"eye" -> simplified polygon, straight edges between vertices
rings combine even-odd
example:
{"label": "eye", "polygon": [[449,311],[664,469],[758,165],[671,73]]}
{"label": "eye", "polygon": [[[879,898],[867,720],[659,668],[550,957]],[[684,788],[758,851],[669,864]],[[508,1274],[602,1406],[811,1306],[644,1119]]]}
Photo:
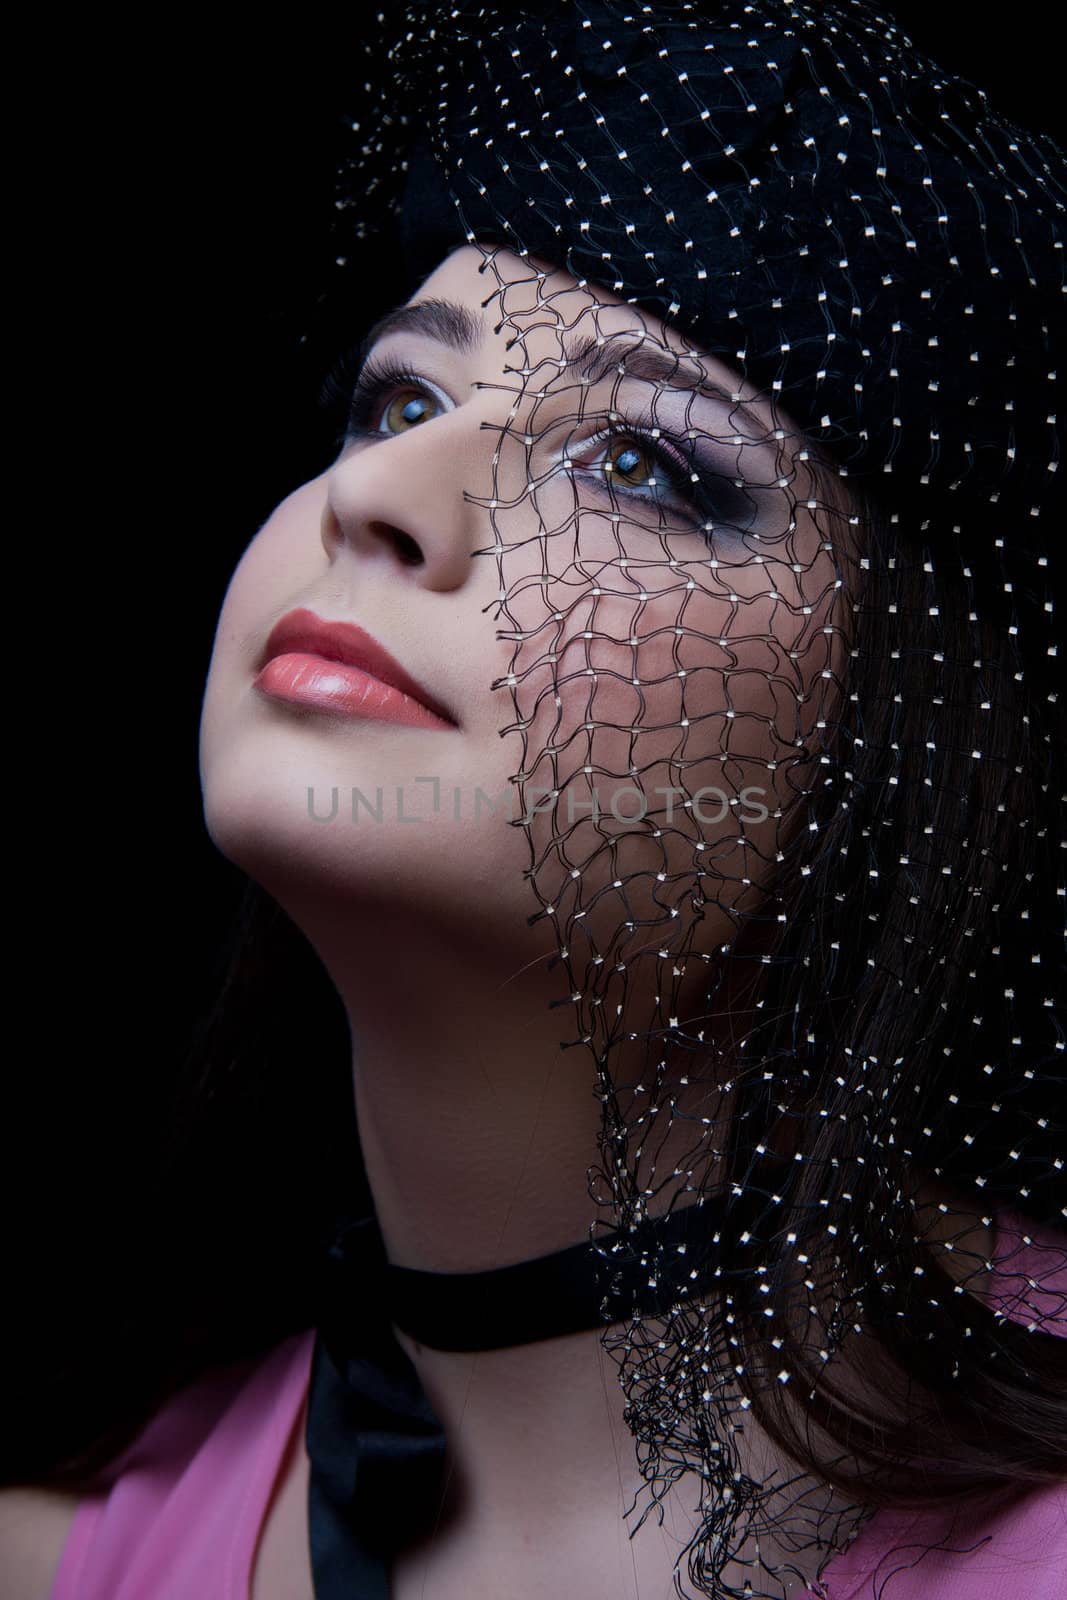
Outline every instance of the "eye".
{"label": "eye", "polygon": [[648,447],[623,437],[612,441],[605,452],[605,470],[611,474],[614,480],[622,482],[632,487],[642,487],[650,482],[655,486],[657,462],[652,452]]}
{"label": "eye", "polygon": [[575,453],[570,456],[571,463],[600,481],[610,494],[621,495],[648,508],[662,507],[698,527],[705,535],[728,530],[741,531],[751,526],[756,505],[749,487],[722,473],[721,464],[702,461],[699,445],[674,440],[658,427],[648,434],[631,424],[629,428],[609,428],[582,442],[580,463]]}
{"label": "eye", "polygon": [[697,497],[699,481],[682,450],[661,434],[654,438],[635,432],[616,428],[599,433],[585,442],[582,451],[587,469],[603,477],[610,489],[647,501],[693,501]]}
{"label": "eye", "polygon": [[412,373],[394,368],[382,368],[371,362],[363,369],[352,391],[346,430],[346,439],[402,433],[433,419],[446,409],[445,397],[439,394],[423,379]]}
{"label": "eye", "polygon": [[346,355],[324,385],[322,400],[325,408],[332,411],[342,425],[334,437],[339,448],[355,440],[395,435],[407,431],[444,413],[450,406],[449,398],[417,373],[370,357],[352,378],[351,361]]}
{"label": "eye", "polygon": [[440,402],[434,396],[422,391],[413,391],[410,387],[393,394],[382,410],[378,430],[396,432],[405,431],[431,418],[441,410]]}
{"label": "eye", "polygon": [[654,498],[667,494],[684,495],[693,491],[693,470],[681,450],[662,436],[651,438],[637,432],[615,428],[598,433],[583,443],[582,450],[588,469],[604,476],[608,483],[621,490],[633,492],[643,498]]}

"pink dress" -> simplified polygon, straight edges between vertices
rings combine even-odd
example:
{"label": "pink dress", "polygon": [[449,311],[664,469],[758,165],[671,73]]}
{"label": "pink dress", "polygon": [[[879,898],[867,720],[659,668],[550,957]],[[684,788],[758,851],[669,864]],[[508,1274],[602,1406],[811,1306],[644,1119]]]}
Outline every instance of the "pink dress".
{"label": "pink dress", "polygon": [[310,1329],[282,1340],[264,1357],[213,1369],[171,1397],[155,1414],[134,1441],[106,1471],[113,1486],[80,1502],[69,1532],[51,1593],[51,1600],[249,1600],[255,1551],[278,1472],[308,1389],[315,1330]]}
{"label": "pink dress", "polygon": [[[214,1369],[191,1383],[162,1406],[105,1475],[110,1486],[80,1502],[67,1539],[49,1600],[249,1600],[254,1557],[275,1481],[307,1393],[316,1331],[310,1328],[284,1339],[264,1356]],[[1067,1600],[1067,1483],[1039,1490],[1003,1513],[977,1521],[961,1514],[878,1512],[851,1546],[833,1560],[810,1594],[820,1600]],[[1013,1321],[1051,1316],[1055,1334],[1067,1337],[1067,1268],[1050,1278],[1046,1250],[1024,1218],[1001,1214],[994,1253],[999,1271],[990,1295]]]}

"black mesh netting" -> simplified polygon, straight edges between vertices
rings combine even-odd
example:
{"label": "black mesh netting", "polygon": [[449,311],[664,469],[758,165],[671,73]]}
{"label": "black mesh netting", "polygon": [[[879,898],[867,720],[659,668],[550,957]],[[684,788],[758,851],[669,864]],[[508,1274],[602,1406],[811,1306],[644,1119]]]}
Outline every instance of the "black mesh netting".
{"label": "black mesh netting", "polygon": [[[603,1137],[590,1156],[590,1218],[597,1233],[706,1200],[715,1287],[654,1316],[606,1326],[648,1492],[645,1516],[676,1482],[698,1486],[701,1528],[688,1553],[688,1580],[707,1595],[787,1593],[797,1549],[838,1546],[858,1523],[856,1482],[889,1483],[939,1452],[945,1483],[964,1485],[980,1449],[980,1396],[1039,1369],[1065,1313],[1064,1254],[1026,1231],[1063,1222],[1062,753],[1053,595],[1064,535],[1055,389],[1062,330],[1064,165],[1053,140],[1017,128],[864,4],[406,5],[363,20],[353,76],[351,150],[338,187],[337,274],[320,308],[324,327],[376,284],[384,306],[414,294],[422,306],[378,325],[376,343],[406,328],[459,345],[477,334],[420,283],[458,249],[510,354],[500,381],[474,386],[480,427],[465,497],[486,530],[474,558],[496,572],[498,601],[485,614],[487,677],[514,760],[514,825],[527,841],[531,938],[554,946],[562,1039],[603,1104]],[[346,395],[344,450],[434,422],[447,402],[381,345]],[[760,1467],[765,1434],[802,1440],[824,1463],[820,1477]],[[949,1434],[971,1441],[967,1462],[945,1454]],[[1020,1431],[1013,1471],[1033,1458]]]}

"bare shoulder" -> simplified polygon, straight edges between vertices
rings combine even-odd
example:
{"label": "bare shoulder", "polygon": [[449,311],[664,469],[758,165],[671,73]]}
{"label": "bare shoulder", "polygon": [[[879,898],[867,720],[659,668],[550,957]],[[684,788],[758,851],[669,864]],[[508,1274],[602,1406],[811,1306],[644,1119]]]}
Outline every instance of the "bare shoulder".
{"label": "bare shoulder", "polygon": [[65,1542],[82,1496],[74,1492],[36,1486],[0,1487],[0,1569],[4,1574],[4,1600],[49,1600]]}
{"label": "bare shoulder", "polygon": [[308,1498],[310,1463],[306,1447],[305,1432],[308,1402],[306,1394],[301,1410],[294,1423],[284,1458],[280,1464],[254,1558],[250,1589],[251,1600],[315,1600],[309,1547]]}

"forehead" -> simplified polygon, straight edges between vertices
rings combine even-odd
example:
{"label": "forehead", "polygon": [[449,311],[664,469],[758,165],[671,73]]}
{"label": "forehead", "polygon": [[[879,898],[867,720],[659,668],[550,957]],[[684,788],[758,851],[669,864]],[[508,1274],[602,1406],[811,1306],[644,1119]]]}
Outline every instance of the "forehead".
{"label": "forehead", "polygon": [[522,257],[502,247],[463,245],[444,258],[409,300],[408,307],[430,300],[447,302],[463,313],[453,331],[474,357],[504,370],[547,378],[560,371],[578,370],[600,345],[631,355],[638,348],[668,356],[661,365],[664,381],[670,383],[673,366],[680,384],[700,378],[749,407],[767,428],[782,425],[769,402],[731,366],[694,344],[679,327],[666,323],[649,310],[635,306],[601,284],[575,278],[567,269],[534,256]]}
{"label": "forehead", "polygon": [[465,244],[446,255],[411,299],[415,301],[449,291],[450,297],[462,298],[483,315],[488,330],[506,319],[513,333],[533,333],[551,321],[571,325],[577,318],[613,315],[613,328],[646,329],[665,341],[673,337],[682,349],[685,342],[668,330],[659,319],[632,306],[603,285],[577,279],[563,267],[532,255],[523,257],[503,247]]}

